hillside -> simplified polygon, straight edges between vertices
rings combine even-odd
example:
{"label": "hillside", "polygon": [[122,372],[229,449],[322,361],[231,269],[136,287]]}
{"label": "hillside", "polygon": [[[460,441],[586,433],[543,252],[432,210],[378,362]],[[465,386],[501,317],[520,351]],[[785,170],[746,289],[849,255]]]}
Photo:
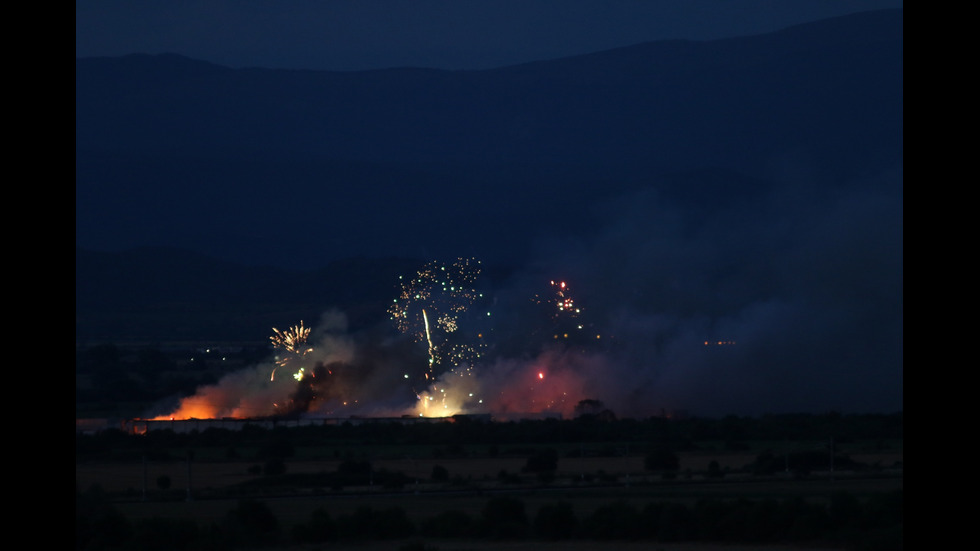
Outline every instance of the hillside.
{"label": "hillside", "polygon": [[355,256],[478,256],[511,261],[526,257],[538,236],[587,232],[595,205],[646,187],[703,199],[717,186],[702,179],[704,173],[726,175],[723,184],[738,191],[740,182],[755,181],[771,187],[802,176],[832,187],[894,167],[903,156],[903,10],[889,10],[841,17],[765,35],[703,42],[683,41],[652,42],[593,54],[482,71],[449,71],[408,68],[355,72],[231,69],[173,55],[76,59],[76,243],[84,248],[117,250],[150,244],[185,248],[222,258],[253,262],[257,255],[275,265],[318,269],[330,260]]}

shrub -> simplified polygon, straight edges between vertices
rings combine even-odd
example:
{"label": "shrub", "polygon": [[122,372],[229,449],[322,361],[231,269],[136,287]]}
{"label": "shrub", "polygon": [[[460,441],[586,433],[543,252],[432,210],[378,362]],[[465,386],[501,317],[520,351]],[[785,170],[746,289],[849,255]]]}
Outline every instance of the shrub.
{"label": "shrub", "polygon": [[200,530],[196,522],[189,519],[173,519],[151,518],[140,520],[134,524],[133,548],[145,551],[172,551],[188,549],[193,549],[198,544],[201,537]]}
{"label": "shrub", "polygon": [[306,523],[295,526],[293,530],[293,538],[296,542],[303,543],[321,543],[335,540],[338,535],[338,531],[336,523],[330,516],[328,512],[322,508],[318,508],[311,513],[310,520]]}
{"label": "shrub", "polygon": [[539,510],[534,521],[534,532],[540,537],[555,540],[569,539],[573,536],[577,523],[571,504],[564,502],[553,504],[545,504]]}
{"label": "shrub", "polygon": [[464,511],[458,510],[449,510],[434,516],[427,519],[421,524],[420,531],[425,536],[437,538],[459,538],[472,537],[476,535],[477,528],[476,523],[472,517]]}
{"label": "shrub", "polygon": [[226,524],[230,533],[238,535],[243,542],[262,543],[268,543],[273,541],[279,536],[279,521],[264,502],[253,500],[241,500],[236,507],[229,512],[226,517]]}
{"label": "shrub", "polygon": [[286,466],[284,461],[280,458],[271,458],[266,461],[263,467],[263,473],[268,476],[280,475],[286,473]]}
{"label": "shrub", "polygon": [[415,526],[408,517],[404,509],[397,507],[377,510],[370,506],[361,506],[350,515],[340,516],[338,524],[340,536],[353,539],[393,539],[411,536],[415,533]]}
{"label": "shrub", "polygon": [[95,486],[82,493],[76,492],[76,549],[112,549],[117,548],[132,537],[133,528],[125,516],[114,507],[100,487]]}
{"label": "shrub", "polygon": [[694,538],[697,534],[694,515],[685,505],[672,503],[664,506],[659,515],[659,524],[657,532],[657,539],[660,541],[669,542],[686,541]]}
{"label": "shrub", "polygon": [[624,501],[619,501],[598,507],[593,513],[583,520],[582,525],[583,535],[589,538],[605,540],[612,539],[633,539],[639,536],[641,532],[640,517],[634,506]]}
{"label": "shrub", "polygon": [[428,545],[423,542],[419,541],[415,541],[409,542],[403,544],[399,547],[399,551],[438,551],[438,547]]}
{"label": "shrub", "polygon": [[431,479],[435,482],[445,482],[449,480],[449,472],[444,466],[440,465],[434,465],[432,471],[431,475]]}
{"label": "shrub", "polygon": [[166,475],[160,475],[156,480],[157,487],[161,490],[166,491],[171,487],[171,480],[170,476]]}
{"label": "shrub", "polygon": [[523,501],[509,496],[491,498],[483,509],[483,522],[484,530],[487,536],[496,539],[520,537],[526,535],[529,524]]}

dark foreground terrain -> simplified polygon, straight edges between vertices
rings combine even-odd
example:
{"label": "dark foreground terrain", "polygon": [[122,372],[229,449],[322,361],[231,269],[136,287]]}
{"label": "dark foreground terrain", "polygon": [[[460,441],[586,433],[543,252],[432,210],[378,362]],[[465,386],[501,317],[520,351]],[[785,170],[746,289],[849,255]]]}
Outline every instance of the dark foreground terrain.
{"label": "dark foreground terrain", "polygon": [[412,426],[394,423],[240,430],[177,434],[167,429],[134,436],[115,430],[76,435],[76,549],[234,549],[245,548],[442,550],[455,549],[608,549],[611,543],[622,549],[695,550],[748,545],[756,549],[902,549],[903,453],[901,414],[853,416],[830,414],[751,418],[614,420],[585,415],[577,419],[494,423],[461,420]]}

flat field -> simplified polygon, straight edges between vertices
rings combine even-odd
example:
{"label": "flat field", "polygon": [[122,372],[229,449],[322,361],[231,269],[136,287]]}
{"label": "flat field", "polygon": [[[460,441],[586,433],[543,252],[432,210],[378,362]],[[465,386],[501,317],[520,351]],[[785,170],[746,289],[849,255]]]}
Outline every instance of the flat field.
{"label": "flat field", "polygon": [[[675,502],[689,505],[703,498],[736,499],[780,499],[796,497],[818,502],[841,490],[860,496],[903,488],[901,470],[887,469],[870,476],[844,472],[815,472],[803,477],[781,472],[770,476],[755,476],[734,472],[753,460],[752,454],[691,452],[680,455],[681,473],[670,479],[644,471],[643,456],[560,458],[555,480],[543,484],[534,475],[521,473],[526,459],[514,457],[430,458],[379,459],[371,462],[374,469],[405,473],[411,482],[397,488],[385,488],[378,485],[354,486],[339,489],[300,487],[270,489],[260,495],[285,527],[308,521],[312,511],[323,507],[334,519],[366,505],[376,509],[400,507],[416,522],[449,510],[461,510],[478,517],[491,495],[511,494],[523,500],[530,516],[543,505],[562,501],[571,503],[577,516],[587,515],[599,507],[622,499],[640,507],[652,502]],[[240,499],[228,492],[244,484],[264,477],[254,472],[255,461],[91,462],[76,464],[76,485],[81,491],[96,484],[115,498],[117,508],[129,518],[191,518],[203,523],[220,520]],[[341,462],[337,460],[286,461],[287,474],[333,473]],[[870,464],[901,464],[901,451],[853,456]],[[700,474],[710,461],[716,461],[732,473],[711,480]],[[430,476],[435,465],[443,466],[451,477],[449,482],[433,483]],[[163,476],[171,482],[168,490],[161,489],[156,482]],[[506,483],[500,477],[501,470],[519,477]],[[680,549],[686,548],[661,546],[653,548]]]}
{"label": "flat field", "polygon": [[[692,510],[702,500],[776,501],[795,508],[797,500],[828,505],[836,492],[845,492],[861,500],[903,489],[903,446],[901,437],[878,437],[872,429],[867,439],[756,439],[740,441],[699,440],[673,451],[676,469],[664,472],[646,469],[660,448],[643,444],[642,438],[629,434],[635,440],[561,440],[546,432],[549,424],[505,426],[513,444],[493,444],[493,437],[476,438],[473,433],[502,427],[464,424],[460,426],[420,426],[412,433],[381,426],[325,430],[240,433],[210,433],[202,436],[153,433],[153,438],[80,438],[76,443],[76,490],[82,492],[98,486],[117,511],[132,521],[148,519],[190,520],[202,527],[223,524],[245,499],[261,501],[275,517],[284,535],[309,525],[315,511],[324,510],[334,521],[355,522],[369,508],[377,514],[403,512],[421,533],[432,534],[449,512],[466,513],[463,522],[484,520],[489,500],[502,495],[517,497],[531,521],[545,508],[561,503],[570,506],[574,521],[588,527],[580,533],[599,534],[593,530],[615,504],[627,503],[636,511],[651,511],[646,506],[676,504]],[[419,549],[428,551],[569,550],[749,551],[832,550],[832,546],[755,545],[671,543],[656,541],[495,541],[439,540],[426,536],[403,540],[360,541],[344,537],[327,545],[291,546],[281,551],[312,551],[325,548],[366,551]],[[557,461],[557,469],[543,475],[527,470],[543,454]],[[470,444],[457,444],[450,429],[472,430]],[[280,474],[262,474],[276,464],[261,457],[283,457]],[[840,462],[829,463],[831,442]],[[640,428],[664,427],[653,421]],[[546,444],[530,436],[543,436]],[[556,428],[576,428],[570,423]]]}

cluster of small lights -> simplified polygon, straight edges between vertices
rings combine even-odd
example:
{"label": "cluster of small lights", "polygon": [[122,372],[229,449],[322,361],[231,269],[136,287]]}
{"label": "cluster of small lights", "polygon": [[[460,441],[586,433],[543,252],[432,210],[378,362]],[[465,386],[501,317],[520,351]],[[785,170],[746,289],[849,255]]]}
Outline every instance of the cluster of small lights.
{"label": "cluster of small lights", "polygon": [[399,330],[404,333],[416,333],[421,341],[422,335],[419,325],[422,320],[421,308],[425,308],[434,314],[437,325],[444,331],[451,332],[457,329],[456,323],[458,315],[467,311],[474,301],[483,296],[473,287],[481,272],[479,260],[460,258],[448,266],[434,261],[427,264],[411,279],[402,282],[399,296],[393,302],[388,311]]}
{"label": "cluster of small lights", "polygon": [[468,373],[472,373],[474,367],[483,356],[483,351],[486,345],[481,343],[475,345],[467,343],[457,343],[449,346],[446,355],[447,360],[451,361],[455,370]]}
{"label": "cluster of small lights", "polygon": [[533,300],[539,304],[549,304],[554,306],[555,308],[551,315],[553,319],[557,320],[561,317],[577,317],[582,313],[582,309],[576,305],[574,298],[571,296],[569,288],[565,281],[551,281],[552,295],[547,298],[542,298],[540,295],[536,295]]}
{"label": "cluster of small lights", "polygon": [[[567,339],[571,336],[567,329],[569,329],[568,323],[581,317],[583,310],[571,295],[569,285],[564,281],[551,281],[550,282],[552,294],[544,298],[538,294],[532,299],[535,303],[544,305],[549,308],[549,316],[556,325],[556,330],[560,326],[563,330],[552,335],[555,340]],[[580,322],[574,325],[575,331],[583,331],[586,326]],[[595,339],[600,339],[601,335],[595,333]]]}
{"label": "cluster of small lights", "polygon": [[404,334],[410,334],[418,342],[427,342],[429,349],[429,371],[427,378],[434,377],[437,369],[446,361],[451,361],[454,367],[461,358],[474,354],[472,350],[463,351],[470,345],[456,344],[447,344],[445,336],[460,331],[459,319],[482,295],[474,286],[481,272],[480,260],[468,258],[460,258],[448,265],[433,261],[428,263],[407,281],[401,276],[400,293],[390,306],[388,312],[397,329]]}
{"label": "cluster of small lights", "polygon": [[551,281],[551,285],[556,288],[556,292],[557,296],[556,300],[557,308],[560,313],[566,313],[577,316],[581,313],[581,309],[576,307],[573,299],[568,293],[567,284],[563,281],[556,283],[555,281]]}

